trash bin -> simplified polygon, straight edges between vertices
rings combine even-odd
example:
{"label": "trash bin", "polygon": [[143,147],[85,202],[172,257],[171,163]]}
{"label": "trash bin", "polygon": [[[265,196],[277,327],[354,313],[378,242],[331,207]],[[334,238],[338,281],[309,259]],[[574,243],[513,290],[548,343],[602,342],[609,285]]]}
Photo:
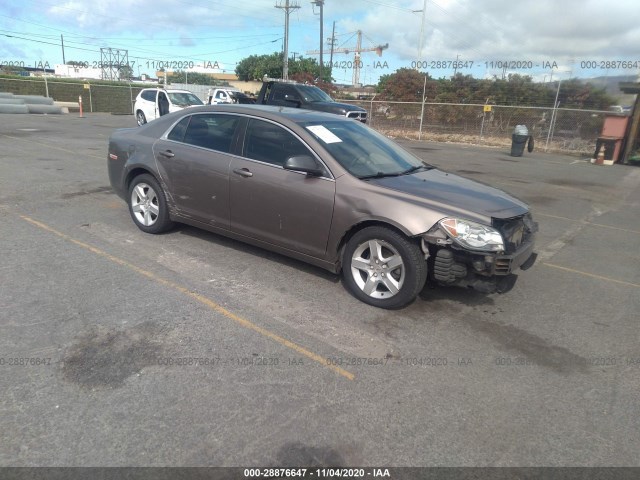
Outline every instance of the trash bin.
{"label": "trash bin", "polygon": [[527,127],[523,125],[517,125],[514,129],[512,136],[511,156],[518,157],[522,156],[529,136]]}

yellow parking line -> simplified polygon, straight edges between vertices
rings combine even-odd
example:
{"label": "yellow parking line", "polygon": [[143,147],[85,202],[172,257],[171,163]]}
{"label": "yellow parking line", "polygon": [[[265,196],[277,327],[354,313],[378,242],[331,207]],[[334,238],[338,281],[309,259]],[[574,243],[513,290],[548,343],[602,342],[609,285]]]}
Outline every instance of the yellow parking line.
{"label": "yellow parking line", "polygon": [[112,255],[102,250],[74,238],[28,216],[20,215],[22,219],[31,224],[113,262],[129,269],[154,281],[188,296],[216,312],[221,314],[246,328],[254,331],[330,369],[349,380],[354,380],[354,374],[335,365],[328,365],[325,358],[294,343],[231,312],[212,300],[204,296],[154,274],[118,257]]}
{"label": "yellow parking line", "polygon": [[620,231],[629,233],[640,234],[640,231],[636,230],[628,229],[617,227],[601,224],[580,220],[570,218],[537,212],[536,211],[535,216],[542,216],[546,217],[559,219],[566,220],[578,223],[582,223],[588,225]]}
{"label": "yellow parking line", "polygon": [[[64,152],[76,155],[78,154],[78,151],[75,151],[53,145],[32,140],[33,139],[26,139],[5,134],[0,134],[0,135],[14,140],[26,142],[31,144],[35,144],[43,146],[52,149],[56,149]],[[105,151],[105,156],[99,156],[88,153],[83,153],[84,156],[89,157],[106,160],[107,156]]]}
{"label": "yellow parking line", "polygon": [[545,262],[543,265],[573,273],[574,273],[589,277],[614,283],[633,287],[640,288],[639,284],[632,283],[603,276],[581,271]]}

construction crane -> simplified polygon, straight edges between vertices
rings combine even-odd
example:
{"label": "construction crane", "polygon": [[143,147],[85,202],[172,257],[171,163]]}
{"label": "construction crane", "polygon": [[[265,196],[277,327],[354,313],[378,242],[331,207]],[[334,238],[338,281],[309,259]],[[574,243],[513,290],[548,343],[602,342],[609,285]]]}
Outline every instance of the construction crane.
{"label": "construction crane", "polygon": [[[382,51],[388,48],[389,44],[374,46],[376,47],[362,48],[362,39],[363,33],[359,30],[356,32],[357,36],[357,43],[355,47],[344,47],[333,49],[333,53],[343,53],[348,54],[354,51],[353,72],[353,85],[356,86],[360,84],[360,71],[363,65],[359,55],[364,52],[376,52],[378,56],[382,56]],[[320,54],[319,50],[305,52],[309,55]]]}

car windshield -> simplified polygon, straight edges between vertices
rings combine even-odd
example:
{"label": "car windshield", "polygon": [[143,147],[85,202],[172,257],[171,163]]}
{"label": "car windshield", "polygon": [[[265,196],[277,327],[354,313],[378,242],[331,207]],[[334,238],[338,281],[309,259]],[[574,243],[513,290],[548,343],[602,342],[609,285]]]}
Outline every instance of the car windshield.
{"label": "car windshield", "polygon": [[314,86],[307,86],[303,85],[301,86],[296,86],[300,94],[301,94],[305,101],[313,103],[314,102],[333,102],[333,99],[327,94],[319,88]]}
{"label": "car windshield", "polygon": [[327,121],[320,124],[316,122],[307,122],[302,125],[319,141],[338,163],[353,175],[363,179],[408,174],[423,169],[433,168],[377,132],[357,121]]}
{"label": "car windshield", "polygon": [[170,99],[173,104],[178,106],[183,107],[198,105],[202,105],[204,104],[197,96],[192,93],[184,92],[170,92],[168,94]]}

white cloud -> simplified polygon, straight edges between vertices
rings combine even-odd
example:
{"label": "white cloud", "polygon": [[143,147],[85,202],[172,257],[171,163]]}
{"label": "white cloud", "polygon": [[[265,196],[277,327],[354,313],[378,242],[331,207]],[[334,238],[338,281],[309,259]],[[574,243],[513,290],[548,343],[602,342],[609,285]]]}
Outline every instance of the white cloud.
{"label": "white cloud", "polygon": [[[7,0],[0,8],[0,28],[30,30],[35,33],[47,32],[32,25],[49,25],[54,36],[64,32],[70,48],[81,45],[97,51],[102,46],[130,49],[130,55],[174,57],[225,61],[229,66],[251,54],[273,53],[282,46],[284,11],[273,6],[285,0],[248,0],[241,2],[222,0],[205,4],[195,0],[104,0],[100,2],[37,0],[44,7],[37,10],[15,0]],[[635,0],[621,0],[604,4],[599,0],[519,0],[427,0],[425,13],[423,58],[431,60],[473,60],[477,65],[471,73],[480,77],[492,72],[477,67],[485,62],[511,60],[558,63],[559,70],[567,69],[578,75],[581,62],[588,60],[639,60],[640,28]],[[340,45],[347,41],[349,33],[362,30],[366,36],[363,46],[390,43],[381,60],[369,53],[363,59],[389,61],[391,68],[409,65],[417,59],[422,13],[413,11],[422,9],[424,0],[353,0],[349,2],[325,0],[324,17],[324,38],[331,36],[331,24],[335,20]],[[300,9],[293,10],[290,17],[290,52],[305,53],[319,48],[319,16],[315,15],[309,0],[299,0]],[[3,39],[15,51],[46,47],[35,42],[21,44]],[[443,70],[430,72],[435,77],[449,73]],[[338,54],[341,60],[352,59],[352,55]],[[347,44],[355,46],[355,37]]]}

